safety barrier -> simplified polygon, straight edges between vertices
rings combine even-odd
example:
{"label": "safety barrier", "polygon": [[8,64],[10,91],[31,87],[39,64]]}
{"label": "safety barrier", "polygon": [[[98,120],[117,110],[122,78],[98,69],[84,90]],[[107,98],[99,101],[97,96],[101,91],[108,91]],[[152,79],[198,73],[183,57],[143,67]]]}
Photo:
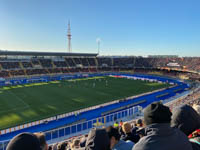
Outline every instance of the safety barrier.
{"label": "safety barrier", "polygon": [[77,133],[82,132],[82,131],[90,129],[94,127],[99,127],[106,126],[107,123],[112,122],[116,120],[120,121],[119,120],[124,118],[129,117],[131,116],[133,120],[133,116],[141,115],[142,111],[142,107],[138,106],[136,106],[131,108],[117,112],[104,116],[91,120],[80,123],[73,125],[65,127],[64,127],[47,132],[45,132],[47,142],[53,140],[57,138],[66,137],[66,138],[71,136],[73,133],[73,135]]}

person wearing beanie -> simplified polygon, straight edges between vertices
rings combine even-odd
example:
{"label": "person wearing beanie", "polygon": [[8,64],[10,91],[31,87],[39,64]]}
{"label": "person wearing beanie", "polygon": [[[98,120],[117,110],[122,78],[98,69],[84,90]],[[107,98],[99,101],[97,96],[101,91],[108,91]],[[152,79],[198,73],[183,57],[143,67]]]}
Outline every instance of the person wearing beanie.
{"label": "person wearing beanie", "polygon": [[151,104],[146,107],[144,111],[144,122],[147,126],[148,125],[155,123],[170,123],[172,114],[169,109],[169,108],[165,106],[159,102],[155,102]]}
{"label": "person wearing beanie", "polygon": [[192,146],[189,141],[186,135],[178,129],[170,127],[170,123],[172,114],[167,106],[164,106],[162,103],[158,102],[154,102],[146,107],[144,110],[144,123],[146,126],[144,130],[144,135],[139,141],[133,148],[133,150],[161,150],[159,149],[166,150],[178,150],[176,149],[185,150],[192,150]]}
{"label": "person wearing beanie", "polygon": [[40,144],[39,140],[36,135],[35,135],[31,133],[22,133],[20,134],[19,134],[16,136],[9,142],[7,147],[6,150],[42,150],[40,146]]}

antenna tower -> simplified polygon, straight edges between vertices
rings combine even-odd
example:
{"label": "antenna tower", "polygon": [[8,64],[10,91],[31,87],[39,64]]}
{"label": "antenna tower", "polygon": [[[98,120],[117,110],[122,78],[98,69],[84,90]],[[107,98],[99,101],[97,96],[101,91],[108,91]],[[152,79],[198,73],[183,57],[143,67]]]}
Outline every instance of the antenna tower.
{"label": "antenna tower", "polygon": [[71,37],[72,35],[71,34],[70,21],[68,23],[68,30],[67,34],[68,40],[68,52],[72,52],[71,43]]}

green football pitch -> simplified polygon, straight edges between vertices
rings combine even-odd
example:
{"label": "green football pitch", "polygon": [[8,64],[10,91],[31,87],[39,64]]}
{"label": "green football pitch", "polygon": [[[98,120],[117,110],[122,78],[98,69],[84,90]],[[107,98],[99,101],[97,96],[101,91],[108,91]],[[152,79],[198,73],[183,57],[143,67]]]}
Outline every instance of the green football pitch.
{"label": "green football pitch", "polygon": [[125,79],[120,78],[106,77],[95,77],[91,78],[85,78],[73,80],[58,81],[54,81],[46,83],[37,83],[7,87],[0,88],[0,129],[3,129],[22,124],[38,120],[59,114],[70,112],[83,108],[85,108],[115,100],[148,92],[162,88],[168,87],[168,84],[157,83],[153,83],[145,81]]}

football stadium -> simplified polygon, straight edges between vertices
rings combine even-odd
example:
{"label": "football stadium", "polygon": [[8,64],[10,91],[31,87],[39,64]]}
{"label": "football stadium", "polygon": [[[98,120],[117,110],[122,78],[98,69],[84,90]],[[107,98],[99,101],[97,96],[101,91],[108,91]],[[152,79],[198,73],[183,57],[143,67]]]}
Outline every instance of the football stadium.
{"label": "football stadium", "polygon": [[[10,139],[14,136],[22,132],[45,132],[46,140],[50,143],[57,141],[59,139],[67,138],[85,133],[90,129],[94,127],[100,128],[108,125],[117,120],[131,120],[138,117],[142,114],[141,110],[149,104],[155,101],[169,102],[178,99],[184,98],[191,93],[191,89],[195,89],[194,81],[198,81],[198,64],[194,70],[190,70],[187,64],[189,58],[170,57],[158,58],[151,57],[145,58],[129,57],[103,57],[96,54],[74,53],[55,53],[31,52],[1,51],[1,80],[0,97],[1,101],[0,122],[1,134],[0,139],[3,141],[1,147],[3,149]],[[168,67],[171,61],[184,65],[177,67]],[[161,66],[160,62],[167,62]],[[194,63],[198,63],[199,59],[197,59]]]}
{"label": "football stadium", "polygon": [[[69,1],[50,2],[46,0],[42,1],[28,1],[21,0],[17,2],[1,1],[0,8],[3,12],[0,16],[0,20],[7,20],[0,24],[0,46],[0,150],[75,150],[79,149],[86,150],[153,150],[157,149],[170,150],[200,150],[200,62],[199,43],[199,29],[196,25],[200,24],[198,15],[200,3],[196,4],[183,2],[181,4],[174,1],[162,2],[155,1],[147,2],[132,1],[122,2],[110,1],[92,2],[87,0],[80,3]],[[90,41],[96,37],[96,46]],[[62,40],[63,30],[65,30],[65,36]],[[71,31],[71,23],[73,23],[73,30]],[[66,23],[66,17],[70,18]]]}

